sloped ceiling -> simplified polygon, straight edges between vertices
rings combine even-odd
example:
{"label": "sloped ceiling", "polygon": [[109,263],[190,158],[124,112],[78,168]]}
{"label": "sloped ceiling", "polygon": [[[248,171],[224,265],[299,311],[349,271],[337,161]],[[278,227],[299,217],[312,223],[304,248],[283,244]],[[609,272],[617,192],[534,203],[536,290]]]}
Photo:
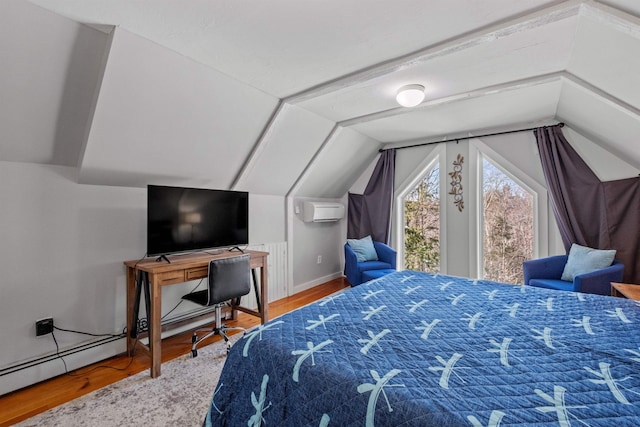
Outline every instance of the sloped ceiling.
{"label": "sloped ceiling", "polygon": [[[447,0],[390,2],[381,0],[302,2],[293,0],[226,2],[204,0],[181,2],[166,0],[9,0],[0,6],[15,14],[0,14],[0,28],[22,18],[22,28],[1,29],[0,50],[15,54],[16,33],[23,34],[25,16],[33,20],[30,35],[46,21],[47,39],[70,45],[69,55],[81,58],[53,69],[53,77],[41,91],[46,95],[41,119],[51,127],[40,126],[40,135],[28,135],[7,119],[11,140],[0,141],[0,160],[77,165],[80,182],[132,186],[150,183],[175,183],[241,189],[266,194],[340,198],[383,146],[455,136],[488,128],[517,128],[530,123],[564,121],[572,129],[640,169],[640,3],[635,0],[579,1],[519,0]],[[394,100],[397,87],[418,82],[427,88],[424,103],[412,109],[399,107]],[[96,84],[97,90],[60,91],[56,85],[68,86],[71,72],[81,77],[70,80]],[[2,90],[7,77],[20,82],[22,69],[18,66],[10,76],[0,70]],[[6,89],[22,109],[31,108],[15,89]],[[73,105],[90,106],[85,113],[70,119]],[[25,149],[15,142],[28,137],[35,141]],[[31,64],[27,74],[39,76]],[[46,39],[28,45],[46,46]],[[69,129],[62,137],[59,129]]]}

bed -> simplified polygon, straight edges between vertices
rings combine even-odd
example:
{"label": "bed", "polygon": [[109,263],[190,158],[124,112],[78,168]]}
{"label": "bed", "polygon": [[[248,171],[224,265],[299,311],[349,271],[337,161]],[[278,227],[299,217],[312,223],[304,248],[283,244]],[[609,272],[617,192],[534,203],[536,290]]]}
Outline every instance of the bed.
{"label": "bed", "polygon": [[231,348],[203,425],[212,426],[487,426],[512,425],[640,426],[640,306],[633,300],[512,285],[403,270],[331,296],[252,329]]}

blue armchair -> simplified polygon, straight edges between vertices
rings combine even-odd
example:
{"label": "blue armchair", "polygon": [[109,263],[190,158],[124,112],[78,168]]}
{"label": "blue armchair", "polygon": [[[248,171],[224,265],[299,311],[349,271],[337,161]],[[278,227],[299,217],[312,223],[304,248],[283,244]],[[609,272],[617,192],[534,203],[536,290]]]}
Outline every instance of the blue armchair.
{"label": "blue armchair", "polygon": [[374,241],[373,244],[378,257],[378,261],[366,261],[358,262],[357,257],[355,253],[348,243],[344,244],[345,260],[345,274],[349,283],[354,286],[396,271],[396,250],[383,243]]}
{"label": "blue armchair", "polygon": [[561,280],[561,277],[568,259],[568,255],[560,255],[544,258],[525,261],[523,264],[524,276],[524,284],[531,286],[570,291],[606,295],[610,295],[610,282],[622,282],[624,270],[624,265],[618,261],[614,260],[611,266],[598,270],[575,276],[573,282]]}

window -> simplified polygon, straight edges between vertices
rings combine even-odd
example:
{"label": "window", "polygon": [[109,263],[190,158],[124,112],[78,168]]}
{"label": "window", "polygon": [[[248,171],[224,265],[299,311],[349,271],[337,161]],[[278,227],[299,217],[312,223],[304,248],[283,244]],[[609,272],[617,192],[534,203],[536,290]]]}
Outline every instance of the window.
{"label": "window", "polygon": [[483,243],[483,278],[506,283],[523,284],[522,262],[526,259],[531,259],[534,251],[534,220],[533,195],[518,184],[484,157],[482,164],[483,229],[482,233]]}
{"label": "window", "polygon": [[405,221],[404,228],[404,252],[405,268],[420,271],[426,271],[436,273],[440,271],[440,190],[439,167],[436,163],[418,183],[416,187],[409,191],[403,200]]}

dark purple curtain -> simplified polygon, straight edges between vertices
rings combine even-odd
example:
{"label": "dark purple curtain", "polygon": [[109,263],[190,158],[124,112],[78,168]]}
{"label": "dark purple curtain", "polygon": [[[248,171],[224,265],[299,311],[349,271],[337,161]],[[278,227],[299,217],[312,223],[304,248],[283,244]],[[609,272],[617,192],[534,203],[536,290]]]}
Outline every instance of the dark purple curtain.
{"label": "dark purple curtain", "polygon": [[356,239],[371,235],[373,240],[389,244],[391,233],[391,218],[393,198],[395,166],[395,149],[389,149],[382,152],[363,195],[348,193],[348,224],[347,237]]}
{"label": "dark purple curtain", "polygon": [[624,280],[630,283],[640,283],[640,270],[637,263],[640,257],[640,177],[605,182],[601,182],[598,178],[566,140],[561,132],[561,125],[534,129],[542,165],[554,212],[566,251],[574,243],[600,249],[617,249],[616,258],[625,265]]}

